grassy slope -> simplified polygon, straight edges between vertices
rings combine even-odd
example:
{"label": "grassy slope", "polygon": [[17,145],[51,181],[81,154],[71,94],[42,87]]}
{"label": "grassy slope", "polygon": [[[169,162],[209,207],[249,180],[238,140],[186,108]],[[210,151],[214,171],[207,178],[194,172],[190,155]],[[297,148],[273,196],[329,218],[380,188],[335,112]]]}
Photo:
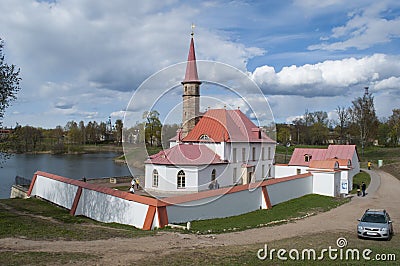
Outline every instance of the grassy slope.
{"label": "grassy slope", "polygon": [[[371,179],[369,175],[365,172],[361,172],[359,173],[353,177],[353,184],[358,184],[360,187],[361,190],[361,185],[363,181],[366,185],[366,187],[368,187],[370,183]],[[349,194],[353,194],[357,193],[357,189],[355,188],[349,192],[351,193]]]}
{"label": "grassy slope", "polygon": [[247,230],[245,229],[271,225],[278,221],[278,224],[286,223],[291,219],[304,216],[308,214],[314,214],[329,210],[347,202],[348,202],[348,199],[340,199],[318,195],[307,195],[302,197],[275,205],[272,209],[264,210],[258,210],[241,215],[225,218],[207,220],[195,221],[191,222],[191,231],[202,234],[213,233],[220,233],[232,231]]}
{"label": "grassy slope", "polygon": [[71,216],[67,210],[37,199],[8,199],[4,200],[0,200],[0,238],[15,237],[37,240],[55,240],[59,239],[68,240],[85,240],[108,239],[116,237],[137,237],[154,234],[152,232],[139,230],[130,226],[115,224],[108,224],[100,223],[84,217],[79,217]]}

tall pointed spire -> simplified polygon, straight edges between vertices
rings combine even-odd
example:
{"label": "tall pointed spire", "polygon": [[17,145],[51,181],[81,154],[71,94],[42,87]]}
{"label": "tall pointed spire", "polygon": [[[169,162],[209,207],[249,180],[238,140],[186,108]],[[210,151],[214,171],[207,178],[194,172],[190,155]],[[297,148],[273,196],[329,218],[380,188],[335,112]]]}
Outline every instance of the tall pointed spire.
{"label": "tall pointed spire", "polygon": [[185,78],[182,82],[183,88],[183,105],[182,128],[182,138],[184,138],[196,125],[200,118],[200,85],[201,83],[198,77],[196,61],[194,43],[194,35],[193,30],[194,26],[192,23],[192,28],[191,39],[188,57],[186,68]]}
{"label": "tall pointed spire", "polygon": [[193,30],[191,34],[191,39],[188,57],[187,62],[185,77],[182,83],[182,84],[189,83],[200,83],[198,76],[196,60],[194,44],[194,35]]}

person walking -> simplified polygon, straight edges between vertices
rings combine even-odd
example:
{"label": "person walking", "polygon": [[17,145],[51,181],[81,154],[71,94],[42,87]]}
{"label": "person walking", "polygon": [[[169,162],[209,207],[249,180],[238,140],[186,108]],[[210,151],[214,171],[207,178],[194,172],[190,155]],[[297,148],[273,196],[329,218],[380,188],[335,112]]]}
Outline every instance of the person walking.
{"label": "person walking", "polygon": [[368,166],[368,170],[372,170],[371,169],[372,164],[371,161],[368,161],[367,166]]}
{"label": "person walking", "polygon": [[136,186],[137,191],[139,188],[140,183],[139,178],[136,178],[135,180]]}
{"label": "person walking", "polygon": [[362,195],[364,198],[365,195],[366,185],[363,181],[362,183],[361,189],[362,191]]}

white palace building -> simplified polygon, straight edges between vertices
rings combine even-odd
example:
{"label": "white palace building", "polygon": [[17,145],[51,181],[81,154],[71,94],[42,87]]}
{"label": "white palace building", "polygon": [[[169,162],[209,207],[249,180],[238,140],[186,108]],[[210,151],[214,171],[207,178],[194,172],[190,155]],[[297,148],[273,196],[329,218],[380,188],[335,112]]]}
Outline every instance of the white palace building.
{"label": "white palace building", "polygon": [[171,192],[177,194],[202,191],[215,188],[232,186],[236,184],[246,184],[262,180],[271,175],[276,142],[271,139],[240,110],[210,109],[205,113],[200,113],[200,88],[201,82],[198,77],[193,36],[192,34],[185,76],[182,82],[183,88],[183,110],[182,129],[177,132],[177,136],[170,141],[170,148],[149,157],[145,164],[145,187],[146,191],[163,192]]}

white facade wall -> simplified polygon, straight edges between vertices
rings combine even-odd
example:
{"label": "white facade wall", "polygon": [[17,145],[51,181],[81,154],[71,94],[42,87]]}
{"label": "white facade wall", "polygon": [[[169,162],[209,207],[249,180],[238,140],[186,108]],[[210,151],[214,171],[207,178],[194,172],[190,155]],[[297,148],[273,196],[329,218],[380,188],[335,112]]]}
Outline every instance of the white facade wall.
{"label": "white facade wall", "polygon": [[[274,177],[277,178],[281,178],[294,175],[307,173],[308,171],[307,172],[308,167],[302,166],[294,166],[280,165],[276,165],[272,168],[274,168]],[[300,173],[297,172],[299,168],[300,172]]]}
{"label": "white facade wall", "polygon": [[306,195],[309,194],[313,194],[313,178],[311,175],[303,178],[294,179],[289,181],[276,183],[277,184],[267,185],[267,189],[272,206],[273,205]]}
{"label": "white facade wall", "polygon": [[37,196],[54,203],[67,209],[71,209],[78,187],[73,185],[62,182],[52,179],[43,176],[37,175],[36,181],[33,188],[31,194]]}
{"label": "white facade wall", "polygon": [[142,229],[149,206],[141,203],[130,201],[110,195],[99,192],[93,190],[83,189],[75,214],[76,215],[82,215],[98,221],[109,223],[113,222],[135,226]]}
{"label": "white facade wall", "polygon": [[314,193],[317,194],[335,197],[335,196],[339,196],[340,192],[340,186],[341,172],[313,172],[314,180],[313,178]]}
{"label": "white facade wall", "polygon": [[[177,166],[145,164],[145,188],[152,190],[174,192],[187,192],[185,191],[198,192],[198,179],[199,169],[203,166]],[[177,188],[177,175],[180,170],[183,170],[185,173],[185,188]],[[158,172],[159,180],[158,187],[153,187],[153,171],[155,168]]]}
{"label": "white facade wall", "polygon": [[245,190],[234,193],[225,194],[220,196],[207,198],[180,204],[167,206],[168,218],[169,223],[181,223],[191,221],[217,218],[221,218],[238,215],[259,209],[262,204],[262,196],[261,187],[259,187],[254,190]]}
{"label": "white facade wall", "polygon": [[230,186],[233,185],[232,182],[232,168],[228,166],[230,165],[228,164],[217,164],[213,165],[209,165],[205,167],[200,169],[198,175],[198,179],[199,191],[208,190],[212,175],[212,172],[215,168],[216,174],[216,179],[220,187]]}
{"label": "white facade wall", "polygon": [[[230,166],[233,174],[233,168],[237,168],[237,179],[241,178],[242,166],[243,164],[254,165],[253,174],[253,182],[262,180],[268,176],[268,172],[272,167],[275,150],[275,144],[259,143],[248,143],[235,142],[231,143],[227,143],[227,156],[230,162]],[[236,161],[234,154],[234,149],[236,149]],[[255,153],[253,158],[253,148],[255,148]],[[263,159],[262,152],[264,147],[264,157]],[[242,181],[238,183],[247,183]],[[263,171],[263,164],[264,166],[264,174]],[[270,173],[272,177],[272,170]],[[244,150],[244,157],[243,154],[243,148]]]}
{"label": "white facade wall", "polygon": [[204,142],[205,143],[200,143],[205,145],[215,153],[219,155],[222,160],[228,160],[226,152],[226,146],[227,146],[225,142],[214,143],[210,143]]}
{"label": "white facade wall", "polygon": [[352,159],[351,160],[352,164],[352,168],[349,172],[349,176],[351,176],[352,177],[360,172],[360,165],[356,151],[353,155]]}

